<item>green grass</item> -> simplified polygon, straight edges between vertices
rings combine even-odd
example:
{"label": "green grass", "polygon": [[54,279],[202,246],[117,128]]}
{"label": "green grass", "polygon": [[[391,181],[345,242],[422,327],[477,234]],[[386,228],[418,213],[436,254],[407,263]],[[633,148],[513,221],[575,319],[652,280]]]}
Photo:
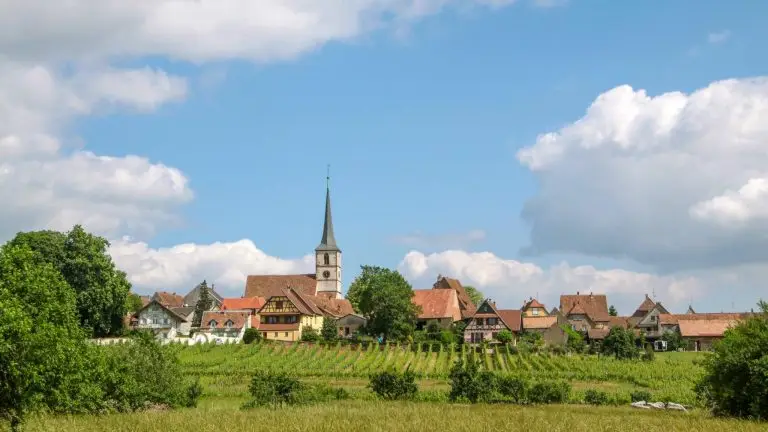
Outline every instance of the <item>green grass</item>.
{"label": "green grass", "polygon": [[548,406],[534,407],[520,407],[504,405],[458,405],[442,403],[423,403],[346,401],[320,405],[273,409],[262,408],[245,411],[239,410],[226,401],[222,404],[203,406],[196,409],[165,412],[147,412],[119,415],[80,417],[36,418],[27,424],[27,431],[74,432],[100,431],[127,432],[166,432],[185,431],[208,432],[266,430],[319,432],[328,431],[432,431],[541,430],[550,432],[603,431],[647,432],[660,431],[664,432],[718,430],[742,432],[767,430],[764,425],[743,421],[714,419],[702,413],[687,413],[644,411],[623,407]]}

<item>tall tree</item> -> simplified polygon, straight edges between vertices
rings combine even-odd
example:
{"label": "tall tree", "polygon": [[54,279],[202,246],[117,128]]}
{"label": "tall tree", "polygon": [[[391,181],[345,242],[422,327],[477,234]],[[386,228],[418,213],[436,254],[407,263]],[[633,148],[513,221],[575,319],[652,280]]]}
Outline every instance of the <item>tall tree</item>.
{"label": "tall tree", "polygon": [[338,339],[338,333],[336,323],[336,319],[329,316],[325,316],[323,320],[321,331],[321,336],[323,340],[329,342],[334,341]]}
{"label": "tall tree", "polygon": [[465,291],[471,300],[475,305],[475,306],[479,306],[483,301],[485,297],[484,297],[483,293],[478,290],[472,286],[464,286]]}
{"label": "tall tree", "polygon": [[354,306],[367,320],[366,331],[373,336],[382,336],[385,341],[392,340],[403,340],[413,333],[418,312],[418,307],[412,302],[413,290],[411,286],[399,272],[376,266],[362,266],[362,272],[351,284],[347,297]]}
{"label": "tall tree", "polygon": [[56,268],[76,294],[77,309],[81,326],[92,336],[97,337],[118,334],[123,330],[123,321],[126,311],[126,299],[131,287],[124,272],[118,270],[107,251],[109,243],[106,239],[86,232],[79,224],[66,234],[54,231],[43,231],[20,233],[7,244],[11,246],[27,246]]}
{"label": "tall tree", "polygon": [[88,347],[78,321],[75,294],[56,268],[26,246],[5,246],[0,249],[0,421],[4,420],[10,424],[12,430],[18,430],[26,414],[36,407],[44,406],[54,412],[88,407],[99,391],[88,375],[92,368],[87,359]]}
{"label": "tall tree", "polygon": [[618,316],[618,313],[616,309],[612,304],[609,308],[609,315],[612,316]]}
{"label": "tall tree", "polygon": [[205,311],[209,311],[212,307],[213,303],[206,280],[204,280],[199,287],[199,297],[195,307],[195,312],[193,318],[193,327],[200,327],[203,314]]}
{"label": "tall tree", "polygon": [[131,313],[135,313],[139,311],[143,307],[143,303],[140,296],[134,293],[129,293],[126,299],[126,312]]}
{"label": "tall tree", "polygon": [[638,352],[635,341],[635,336],[631,330],[620,327],[612,327],[602,343],[602,352],[609,355],[614,355],[616,359],[630,359],[638,357]]}

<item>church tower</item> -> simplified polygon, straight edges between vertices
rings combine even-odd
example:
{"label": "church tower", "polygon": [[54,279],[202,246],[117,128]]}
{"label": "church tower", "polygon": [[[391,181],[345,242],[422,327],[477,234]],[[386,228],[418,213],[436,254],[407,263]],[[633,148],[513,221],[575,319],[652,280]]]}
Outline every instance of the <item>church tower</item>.
{"label": "church tower", "polygon": [[335,239],[332,221],[329,182],[329,177],[327,177],[327,181],[325,211],[324,223],[322,237],[320,244],[315,250],[316,266],[316,288],[317,294],[339,299],[343,298],[341,284],[341,251],[337,245]]}

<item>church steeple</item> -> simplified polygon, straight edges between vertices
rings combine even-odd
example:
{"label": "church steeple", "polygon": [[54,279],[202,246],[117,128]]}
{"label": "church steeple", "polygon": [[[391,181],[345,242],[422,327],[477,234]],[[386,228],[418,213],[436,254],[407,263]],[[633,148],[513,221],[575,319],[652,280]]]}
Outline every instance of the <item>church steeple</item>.
{"label": "church steeple", "polygon": [[316,249],[316,251],[341,251],[336,244],[332,220],[331,205],[329,184],[327,183],[326,193],[325,212],[323,231],[320,244]]}
{"label": "church steeple", "polygon": [[326,194],[325,213],[323,231],[321,241],[315,250],[316,268],[315,277],[317,282],[316,291],[318,295],[322,294],[330,297],[339,299],[342,298],[341,289],[342,272],[341,263],[341,251],[336,243],[332,220],[329,182],[330,176],[326,176]]}

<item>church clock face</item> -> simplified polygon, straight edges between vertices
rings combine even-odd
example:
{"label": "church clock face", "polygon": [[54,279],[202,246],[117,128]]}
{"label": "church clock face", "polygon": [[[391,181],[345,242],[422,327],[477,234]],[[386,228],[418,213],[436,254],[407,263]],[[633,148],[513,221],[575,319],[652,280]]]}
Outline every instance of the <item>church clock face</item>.
{"label": "church clock face", "polygon": [[327,270],[323,272],[323,277],[326,278],[326,279],[330,277],[330,272]]}

